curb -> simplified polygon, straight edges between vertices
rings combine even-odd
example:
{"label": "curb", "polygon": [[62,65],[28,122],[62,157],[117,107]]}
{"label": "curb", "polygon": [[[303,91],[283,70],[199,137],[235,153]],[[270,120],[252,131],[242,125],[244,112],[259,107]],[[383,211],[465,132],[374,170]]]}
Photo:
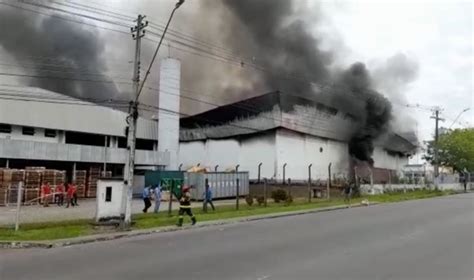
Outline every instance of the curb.
{"label": "curb", "polygon": [[[141,230],[134,230],[123,232],[112,233],[105,235],[96,235],[51,241],[0,241],[0,249],[16,249],[39,248],[46,249],[78,245],[96,242],[107,241],[125,238],[134,237],[159,233],[183,231],[198,228],[205,228],[215,226],[243,223],[253,221],[274,219],[277,218],[295,216],[346,209],[349,207],[345,206],[335,206],[333,207],[320,208],[313,209],[270,214],[244,217],[230,219],[202,222],[195,226],[188,226],[182,227],[170,226]],[[366,206],[362,204],[351,205],[351,208],[356,208]],[[375,202],[369,204],[371,206],[380,204]]]}

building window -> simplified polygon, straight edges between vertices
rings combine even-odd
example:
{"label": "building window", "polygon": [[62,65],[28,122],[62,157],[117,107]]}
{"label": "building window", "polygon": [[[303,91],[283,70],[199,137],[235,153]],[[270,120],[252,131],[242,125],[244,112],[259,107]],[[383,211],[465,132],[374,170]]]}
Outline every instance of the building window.
{"label": "building window", "polygon": [[32,127],[23,127],[22,130],[23,135],[31,135],[31,136],[35,134],[35,129]]}
{"label": "building window", "polygon": [[44,132],[45,137],[48,137],[55,138],[57,134],[56,130],[49,129],[45,129],[45,134]]}
{"label": "building window", "polygon": [[11,125],[7,124],[0,124],[0,133],[11,133],[12,129]]}

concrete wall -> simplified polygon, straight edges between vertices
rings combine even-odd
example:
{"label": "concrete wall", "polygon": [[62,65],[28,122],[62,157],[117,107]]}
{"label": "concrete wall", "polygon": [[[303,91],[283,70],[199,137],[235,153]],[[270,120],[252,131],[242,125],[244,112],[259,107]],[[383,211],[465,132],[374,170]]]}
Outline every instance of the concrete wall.
{"label": "concrete wall", "polygon": [[[15,159],[49,160],[54,161],[82,162],[95,163],[100,163],[104,162],[104,148],[93,146],[68,144],[50,143],[33,141],[0,139],[0,158]],[[136,150],[136,165],[167,165],[169,161],[169,154],[152,151]],[[124,164],[126,159],[127,149],[107,148],[107,163],[111,163]]]}
{"label": "concrete wall", "polygon": [[[414,184],[398,184],[386,185],[374,184],[373,186],[367,185],[361,185],[361,193],[366,194],[374,195],[378,194],[382,194],[387,191],[396,191],[405,190],[410,191],[423,189],[428,187],[426,185]],[[440,190],[448,190],[463,191],[464,189],[463,184],[459,183],[451,183],[449,184],[440,184],[436,187]],[[473,182],[471,185],[468,185],[468,189],[472,189],[474,186]],[[432,189],[435,187],[431,184],[430,188]]]}
{"label": "concrete wall", "polygon": [[374,167],[401,171],[404,167],[404,166],[408,164],[408,157],[403,157],[396,155],[392,155],[387,152],[387,151],[380,147],[375,147],[373,156],[374,162]]}
{"label": "concrete wall", "polygon": [[294,180],[308,180],[308,168],[309,164],[313,164],[312,169],[312,179],[327,179],[328,173],[328,165],[332,162],[332,174],[339,176],[347,175],[349,164],[348,148],[346,143],[329,140],[301,134],[286,130],[278,130],[276,138],[277,156],[278,168],[277,175],[277,179],[281,181],[283,174],[283,165],[287,162],[286,171],[286,178],[290,178]]}
{"label": "concrete wall", "polygon": [[186,169],[199,163],[204,167],[214,170],[215,165],[219,165],[218,171],[223,171],[230,168],[234,168],[238,164],[240,165],[239,170],[249,172],[249,178],[252,180],[258,178],[258,164],[262,162],[261,177],[272,178],[275,176],[275,149],[274,145],[275,141],[275,134],[269,134],[267,135],[261,135],[257,137],[250,137],[240,140],[233,139],[211,140],[204,141],[180,142],[179,159],[179,163],[183,163],[183,169]]}
{"label": "concrete wall", "polygon": [[11,139],[22,140],[37,141],[53,143],[57,143],[60,141],[59,133],[58,131],[56,137],[45,137],[45,129],[43,128],[35,128],[35,134],[33,135],[23,135],[23,127],[21,126],[16,126],[12,125],[12,129],[11,133],[0,133],[0,139]]}

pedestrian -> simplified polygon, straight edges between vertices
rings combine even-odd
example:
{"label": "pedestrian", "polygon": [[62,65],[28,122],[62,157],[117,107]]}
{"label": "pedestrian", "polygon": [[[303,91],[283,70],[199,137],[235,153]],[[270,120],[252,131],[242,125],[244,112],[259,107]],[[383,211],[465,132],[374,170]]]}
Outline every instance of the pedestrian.
{"label": "pedestrian", "polygon": [[55,197],[57,206],[62,206],[64,203],[64,196],[65,188],[63,183],[61,182],[56,186],[55,193]]}
{"label": "pedestrian", "polygon": [[213,194],[211,189],[208,185],[207,190],[205,190],[203,194],[204,204],[204,208],[208,205],[206,204],[210,204],[213,211],[215,211],[215,208],[212,200],[213,198]]}
{"label": "pedestrian", "polygon": [[142,196],[144,202],[144,206],[143,213],[147,213],[148,210],[151,206],[150,196],[151,186],[146,186],[143,191]]}
{"label": "pedestrian", "polygon": [[184,214],[186,214],[191,217],[192,225],[196,225],[196,219],[192,212],[191,205],[191,199],[190,188],[187,186],[183,186],[181,197],[179,201],[180,202],[179,211],[179,217],[177,225],[179,227],[183,226]]}
{"label": "pedestrian", "polygon": [[70,205],[75,206],[74,201],[75,186],[72,184],[68,184],[68,185],[66,193],[67,199],[67,203],[66,208],[69,208]]}
{"label": "pedestrian", "polygon": [[43,206],[45,207],[49,207],[49,200],[51,193],[51,188],[49,184],[49,182],[45,182],[42,186],[41,188],[42,194],[41,198],[42,196]]}
{"label": "pedestrian", "polygon": [[73,188],[73,194],[74,206],[79,206],[77,201],[78,201],[77,187],[74,183],[72,184]]}
{"label": "pedestrian", "polygon": [[344,202],[349,205],[348,206],[350,209],[351,205],[351,198],[352,194],[353,182],[350,182],[348,185],[347,183],[344,189]]}
{"label": "pedestrian", "polygon": [[464,174],[462,182],[463,182],[464,191],[466,194],[467,190],[467,182],[468,178],[467,174]]}
{"label": "pedestrian", "polygon": [[155,202],[154,213],[158,213],[159,211],[161,200],[162,195],[161,190],[161,188],[159,184],[154,188],[154,196]]}

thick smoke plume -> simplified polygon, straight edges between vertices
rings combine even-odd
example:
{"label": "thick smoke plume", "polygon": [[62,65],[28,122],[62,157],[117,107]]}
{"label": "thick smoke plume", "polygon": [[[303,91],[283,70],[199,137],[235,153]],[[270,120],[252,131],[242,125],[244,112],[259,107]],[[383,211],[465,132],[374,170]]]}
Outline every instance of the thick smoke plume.
{"label": "thick smoke plume", "polygon": [[[349,144],[349,152],[358,159],[372,163],[373,141],[388,130],[392,109],[390,102],[378,92],[372,89],[372,81],[364,63],[355,63],[346,70],[333,73],[328,69],[332,61],[333,53],[320,50],[320,40],[312,35],[304,21],[298,18],[293,1],[283,0],[242,0],[238,1],[224,0],[226,6],[238,20],[239,24],[244,27],[250,36],[249,44],[245,44],[240,40],[238,44],[238,50],[244,50],[246,55],[256,57],[256,62],[271,70],[264,73],[261,78],[266,86],[291,94],[305,95],[309,97],[315,97],[312,82],[333,85],[329,91],[329,103],[355,117],[360,126],[355,128]],[[230,26],[232,31],[239,26]]]}
{"label": "thick smoke plume", "polygon": [[[80,24],[57,19],[52,15],[36,13],[7,6],[0,5],[0,24],[1,28],[0,47],[22,65],[26,66],[20,70],[25,77],[29,85],[80,98],[107,99],[113,99],[117,94],[117,89],[114,83],[108,80],[104,73],[107,69],[103,58],[104,44],[96,30],[82,28]],[[21,7],[35,10],[33,6],[25,5]],[[15,6],[19,6],[21,2],[11,1]],[[45,0],[38,2],[51,4]],[[30,76],[41,76],[41,78]]]}

